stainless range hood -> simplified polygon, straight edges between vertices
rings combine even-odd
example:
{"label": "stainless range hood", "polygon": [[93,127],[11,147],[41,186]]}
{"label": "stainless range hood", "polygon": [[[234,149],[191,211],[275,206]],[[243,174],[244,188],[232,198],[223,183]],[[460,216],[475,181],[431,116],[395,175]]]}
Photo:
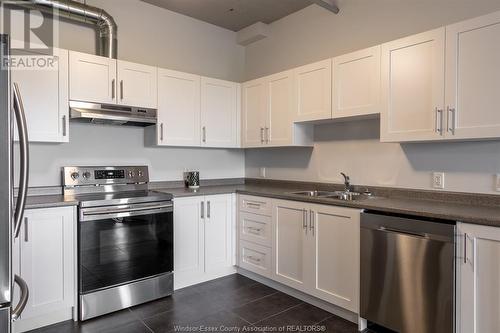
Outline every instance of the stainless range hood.
{"label": "stainless range hood", "polygon": [[156,124],[157,120],[157,113],[155,109],[144,108],[125,106],[110,104],[102,104],[74,101],[70,101],[70,119],[73,121],[100,124],[125,125],[145,127]]}

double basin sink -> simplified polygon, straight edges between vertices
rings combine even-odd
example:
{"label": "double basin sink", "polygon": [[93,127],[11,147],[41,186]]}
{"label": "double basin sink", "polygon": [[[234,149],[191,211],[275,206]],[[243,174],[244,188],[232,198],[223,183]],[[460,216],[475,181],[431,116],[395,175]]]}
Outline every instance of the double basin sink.
{"label": "double basin sink", "polygon": [[319,191],[315,190],[313,191],[305,191],[291,192],[290,194],[298,195],[308,197],[326,198],[347,201],[353,201],[362,200],[371,196],[363,193],[348,191]]}

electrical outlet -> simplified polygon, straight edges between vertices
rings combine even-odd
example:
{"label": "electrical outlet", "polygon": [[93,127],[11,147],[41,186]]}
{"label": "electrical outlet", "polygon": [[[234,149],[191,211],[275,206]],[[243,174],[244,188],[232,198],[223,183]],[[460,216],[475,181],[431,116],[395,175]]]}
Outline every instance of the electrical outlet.
{"label": "electrical outlet", "polygon": [[260,177],[262,178],[266,178],[266,169],[265,167],[261,167],[260,170]]}
{"label": "electrical outlet", "polygon": [[444,189],[445,185],[445,174],[442,172],[434,172],[432,176],[432,184],[433,188],[440,189]]}
{"label": "electrical outlet", "polygon": [[500,174],[496,174],[495,177],[495,187],[496,191],[500,192]]}

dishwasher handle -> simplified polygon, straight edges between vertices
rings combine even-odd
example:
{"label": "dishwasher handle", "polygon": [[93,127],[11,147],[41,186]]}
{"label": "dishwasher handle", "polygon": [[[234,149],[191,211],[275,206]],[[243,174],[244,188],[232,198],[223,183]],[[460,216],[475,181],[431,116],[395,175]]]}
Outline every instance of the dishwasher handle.
{"label": "dishwasher handle", "polygon": [[416,237],[424,238],[429,239],[429,234],[428,234],[424,232],[416,232],[399,229],[388,227],[382,226],[378,228],[379,231],[395,233],[411,236]]}

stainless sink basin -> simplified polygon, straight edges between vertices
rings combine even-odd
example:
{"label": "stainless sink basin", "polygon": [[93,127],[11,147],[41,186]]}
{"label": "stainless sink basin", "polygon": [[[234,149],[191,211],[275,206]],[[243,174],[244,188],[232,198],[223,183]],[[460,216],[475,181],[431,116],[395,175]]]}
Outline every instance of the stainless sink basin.
{"label": "stainless sink basin", "polygon": [[325,198],[329,198],[341,200],[346,201],[355,201],[365,199],[369,197],[358,192],[336,192],[332,195],[325,196]]}
{"label": "stainless sink basin", "polygon": [[322,191],[312,190],[314,191],[304,191],[292,192],[291,194],[299,195],[303,196],[312,197],[325,197],[337,195],[335,194],[338,192]]}

